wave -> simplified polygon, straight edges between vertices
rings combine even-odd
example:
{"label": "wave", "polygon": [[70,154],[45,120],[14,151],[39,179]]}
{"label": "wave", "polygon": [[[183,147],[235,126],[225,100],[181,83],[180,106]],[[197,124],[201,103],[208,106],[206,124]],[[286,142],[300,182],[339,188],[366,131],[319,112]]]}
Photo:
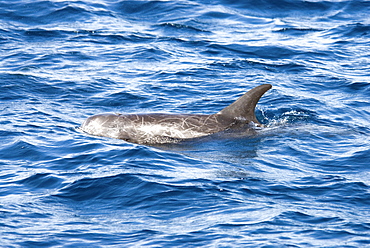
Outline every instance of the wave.
{"label": "wave", "polygon": [[[369,245],[368,207],[370,203],[368,170],[369,152],[369,69],[367,56],[369,49],[368,1],[303,1],[282,0],[236,1],[232,0],[204,1],[44,1],[16,0],[0,2],[0,42],[1,46],[0,91],[0,144],[0,209],[3,246],[164,246],[250,246],[335,247],[341,244],[356,247]],[[260,101],[256,109],[257,118],[267,126],[243,135],[230,131],[177,144],[168,144],[152,147],[132,144],[119,140],[90,136],[77,128],[87,116],[103,112],[216,113],[249,89],[265,82],[274,86]]]}

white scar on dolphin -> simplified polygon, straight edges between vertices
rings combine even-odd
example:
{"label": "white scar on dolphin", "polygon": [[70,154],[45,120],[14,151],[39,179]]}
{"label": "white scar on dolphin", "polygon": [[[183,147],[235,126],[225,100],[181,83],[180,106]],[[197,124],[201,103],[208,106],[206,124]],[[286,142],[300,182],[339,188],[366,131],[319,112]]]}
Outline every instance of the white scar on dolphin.
{"label": "white scar on dolphin", "polygon": [[178,142],[183,140],[205,136],[227,130],[232,129],[250,129],[254,126],[262,126],[256,118],[255,113],[255,107],[262,95],[272,87],[270,84],[264,84],[256,87],[247,92],[233,103],[219,112],[211,115],[191,114],[162,114],[158,113],[146,114],[99,114],[87,118],[81,126],[81,130],[92,135],[101,136],[125,140],[129,142],[143,144],[154,144]]}

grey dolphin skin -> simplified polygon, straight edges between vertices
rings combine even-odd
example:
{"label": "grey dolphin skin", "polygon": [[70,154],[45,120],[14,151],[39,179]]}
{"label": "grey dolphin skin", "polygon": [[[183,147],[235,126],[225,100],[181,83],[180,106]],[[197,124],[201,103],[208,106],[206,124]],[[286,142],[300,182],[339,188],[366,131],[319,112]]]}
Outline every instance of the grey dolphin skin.
{"label": "grey dolphin skin", "polygon": [[256,87],[246,93],[233,103],[219,112],[211,115],[189,114],[161,114],[157,113],[149,114],[101,114],[92,116],[85,120],[81,127],[81,130],[92,135],[101,136],[125,140],[129,142],[143,144],[156,144],[177,142],[182,140],[200,137],[230,129],[251,128],[251,123],[257,126],[262,126],[255,117],[255,107],[262,95],[272,87],[270,84],[264,84]]}

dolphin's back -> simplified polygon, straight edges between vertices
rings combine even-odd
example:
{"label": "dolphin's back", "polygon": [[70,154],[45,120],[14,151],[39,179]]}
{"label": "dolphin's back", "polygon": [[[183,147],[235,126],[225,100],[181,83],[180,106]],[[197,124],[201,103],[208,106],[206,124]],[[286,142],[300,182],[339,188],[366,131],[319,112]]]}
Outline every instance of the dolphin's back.
{"label": "dolphin's back", "polygon": [[86,132],[93,135],[122,139],[130,142],[139,143],[165,143],[204,136],[222,131],[231,126],[232,120],[225,119],[223,116],[215,115],[202,115],[182,114],[178,115],[172,114],[130,114],[126,115],[120,114],[101,114],[90,117],[82,124],[81,129]]}
{"label": "dolphin's back", "polygon": [[175,142],[180,140],[200,137],[223,131],[230,128],[237,127],[247,127],[243,124],[248,124],[252,122],[259,124],[254,112],[257,102],[265,92],[271,88],[271,85],[266,84],[257,87],[249,91],[233,103],[216,114],[210,115],[188,114],[130,114],[126,115],[120,114],[101,114],[92,116],[85,120],[81,127],[83,131],[93,135],[102,136],[120,139],[135,143],[150,144]]}

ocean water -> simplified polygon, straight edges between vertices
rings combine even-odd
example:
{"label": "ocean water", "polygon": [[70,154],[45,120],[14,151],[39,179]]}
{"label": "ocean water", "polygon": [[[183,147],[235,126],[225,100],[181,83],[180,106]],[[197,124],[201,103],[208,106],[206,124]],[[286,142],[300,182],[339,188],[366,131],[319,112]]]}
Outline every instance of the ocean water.
{"label": "ocean water", "polygon": [[[363,0],[257,0],[253,1],[223,0],[138,1],[96,0],[65,1],[61,0],[0,0],[0,247],[370,247],[370,2]],[[262,97],[256,109],[257,118],[268,127],[249,137],[214,135],[177,144],[146,146],[82,133],[78,128],[88,116],[105,112],[138,113],[151,112],[213,114],[227,106],[249,89],[264,83],[271,83],[274,87]]]}

